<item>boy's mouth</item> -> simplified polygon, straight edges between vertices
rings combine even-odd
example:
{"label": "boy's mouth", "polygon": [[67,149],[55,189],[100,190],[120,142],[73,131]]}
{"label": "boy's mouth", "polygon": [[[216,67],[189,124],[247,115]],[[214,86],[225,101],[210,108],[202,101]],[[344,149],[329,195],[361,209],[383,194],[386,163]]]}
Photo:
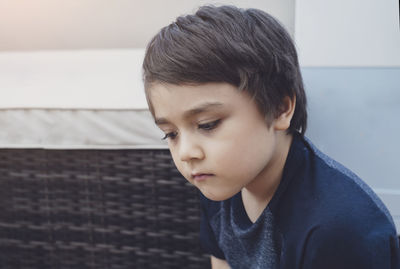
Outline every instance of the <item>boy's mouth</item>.
{"label": "boy's mouth", "polygon": [[208,173],[193,173],[195,174],[191,174],[192,179],[196,181],[202,181],[207,179],[208,178],[215,175]]}

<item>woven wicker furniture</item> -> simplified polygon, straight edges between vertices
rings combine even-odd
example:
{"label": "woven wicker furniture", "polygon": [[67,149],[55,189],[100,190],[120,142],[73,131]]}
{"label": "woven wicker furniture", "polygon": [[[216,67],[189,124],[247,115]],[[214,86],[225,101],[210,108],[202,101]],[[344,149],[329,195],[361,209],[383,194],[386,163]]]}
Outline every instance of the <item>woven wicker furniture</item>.
{"label": "woven wicker furniture", "polygon": [[175,168],[167,150],[60,150],[38,149],[0,149],[0,268],[33,268],[37,269],[78,268],[209,268],[209,259],[201,250],[198,237],[199,221],[198,196],[197,190],[185,181]]}

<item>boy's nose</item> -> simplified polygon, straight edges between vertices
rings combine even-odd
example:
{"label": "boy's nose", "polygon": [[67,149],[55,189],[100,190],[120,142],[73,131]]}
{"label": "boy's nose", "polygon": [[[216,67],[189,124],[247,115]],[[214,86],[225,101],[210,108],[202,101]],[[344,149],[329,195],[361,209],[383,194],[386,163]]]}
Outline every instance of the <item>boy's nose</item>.
{"label": "boy's nose", "polygon": [[179,153],[180,160],[186,162],[190,161],[194,159],[203,159],[204,157],[204,153],[200,145],[196,140],[197,139],[186,136],[181,136],[180,138]]}

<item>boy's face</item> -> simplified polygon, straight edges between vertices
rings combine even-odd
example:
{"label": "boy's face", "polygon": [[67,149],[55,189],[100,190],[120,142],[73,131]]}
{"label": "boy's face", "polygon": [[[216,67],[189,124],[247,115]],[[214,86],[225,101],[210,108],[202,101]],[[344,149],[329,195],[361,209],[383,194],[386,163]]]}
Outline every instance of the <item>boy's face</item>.
{"label": "boy's face", "polygon": [[269,128],[255,103],[246,92],[239,92],[236,87],[226,83],[208,83],[194,86],[180,86],[168,84],[155,84],[149,89],[151,102],[154,108],[154,115],[156,123],[165,134],[174,161],[178,169],[186,179],[197,187],[208,198],[212,200],[224,200],[230,198],[244,188],[266,177],[273,170],[279,156],[279,140],[277,135],[279,131],[275,127],[275,120]]}

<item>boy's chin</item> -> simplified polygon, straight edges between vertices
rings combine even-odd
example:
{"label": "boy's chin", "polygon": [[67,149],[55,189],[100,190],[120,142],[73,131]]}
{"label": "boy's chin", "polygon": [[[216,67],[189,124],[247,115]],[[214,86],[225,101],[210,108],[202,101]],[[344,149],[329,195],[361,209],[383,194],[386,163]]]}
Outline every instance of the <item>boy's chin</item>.
{"label": "boy's chin", "polygon": [[202,190],[200,189],[201,192],[204,196],[210,200],[218,202],[219,201],[223,201],[228,199],[234,196],[236,194],[224,193],[220,193],[210,192],[206,190]]}

